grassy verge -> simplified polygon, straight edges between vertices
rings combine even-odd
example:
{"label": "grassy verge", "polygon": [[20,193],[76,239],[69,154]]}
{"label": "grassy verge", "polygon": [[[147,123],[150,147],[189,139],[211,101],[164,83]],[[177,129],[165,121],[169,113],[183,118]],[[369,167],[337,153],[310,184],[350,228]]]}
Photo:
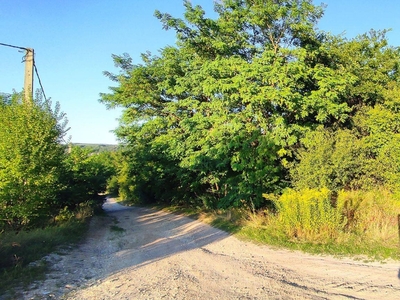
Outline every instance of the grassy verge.
{"label": "grassy verge", "polygon": [[243,240],[247,240],[280,248],[295,250],[299,250],[307,253],[316,254],[328,254],[340,257],[351,257],[355,259],[382,261],[389,259],[400,260],[400,252],[399,243],[397,237],[386,240],[369,239],[353,234],[344,233],[334,239],[329,240],[309,241],[290,237],[283,233],[282,230],[275,220],[271,222],[271,217],[263,214],[254,214],[243,209],[239,210],[235,209],[225,210],[206,211],[199,209],[176,207],[155,206],[155,208],[174,213],[182,214],[209,224],[215,227],[231,233]]}
{"label": "grassy verge", "polygon": [[260,243],[293,250],[298,250],[309,253],[316,254],[328,254],[340,257],[352,257],[356,259],[366,260],[383,261],[389,259],[400,260],[400,252],[397,240],[393,240],[387,243],[381,241],[369,240],[353,234],[347,234],[343,233],[339,238],[329,240],[313,241],[302,240],[294,238],[290,238],[273,226],[266,226],[258,227],[250,222],[240,228],[238,232],[238,236],[244,238],[252,240]]}
{"label": "grassy verge", "polygon": [[44,279],[48,267],[46,262],[39,260],[53,251],[61,250],[63,246],[67,246],[79,242],[87,229],[87,222],[73,220],[65,223],[61,225],[42,229],[37,229],[29,231],[13,232],[8,232],[0,234],[0,295],[8,294],[11,298],[14,289],[17,287],[26,287],[34,281]]}

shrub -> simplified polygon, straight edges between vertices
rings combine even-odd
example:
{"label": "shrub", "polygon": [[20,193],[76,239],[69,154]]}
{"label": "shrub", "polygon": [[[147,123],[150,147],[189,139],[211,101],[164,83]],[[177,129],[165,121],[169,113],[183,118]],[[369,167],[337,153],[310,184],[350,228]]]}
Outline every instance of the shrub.
{"label": "shrub", "polygon": [[298,150],[297,155],[298,163],[292,165],[290,172],[292,179],[292,183],[297,189],[310,188],[321,188],[326,187],[333,191],[338,191],[345,188],[356,188],[366,184],[365,173],[365,167],[369,162],[366,158],[363,146],[362,141],[358,139],[354,133],[348,130],[339,130],[335,132],[322,128],[320,128],[315,131],[308,133],[302,141],[304,146]]}

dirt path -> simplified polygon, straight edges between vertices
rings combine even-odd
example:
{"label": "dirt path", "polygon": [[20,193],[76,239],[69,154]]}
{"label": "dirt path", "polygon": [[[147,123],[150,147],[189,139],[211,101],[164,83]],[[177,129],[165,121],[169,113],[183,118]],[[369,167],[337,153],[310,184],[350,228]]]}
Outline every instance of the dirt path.
{"label": "dirt path", "polygon": [[22,296],[26,299],[200,299],[400,299],[399,262],[382,263],[367,263],[345,259],[337,259],[327,256],[316,256],[281,250],[273,250],[268,247],[240,241],[224,232],[189,218],[143,208],[125,208],[111,201],[104,205],[109,217],[97,217],[92,220],[87,240],[77,248],[66,255],[51,255],[48,259],[54,266],[45,283],[39,283]]}

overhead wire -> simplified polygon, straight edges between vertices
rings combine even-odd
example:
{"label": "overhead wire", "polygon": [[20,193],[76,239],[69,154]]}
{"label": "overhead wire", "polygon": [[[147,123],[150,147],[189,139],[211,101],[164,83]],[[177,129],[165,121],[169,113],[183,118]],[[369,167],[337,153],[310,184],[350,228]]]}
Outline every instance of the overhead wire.
{"label": "overhead wire", "polygon": [[28,52],[29,49],[25,47],[16,46],[8,44],[2,43],[0,43],[1,46],[4,46],[14,48],[25,50],[27,50]]}
{"label": "overhead wire", "polygon": [[38,72],[35,61],[34,59],[33,65],[35,70],[36,76],[37,76],[40,87],[45,101],[47,101],[47,100],[44,89],[42,84],[41,79]]}

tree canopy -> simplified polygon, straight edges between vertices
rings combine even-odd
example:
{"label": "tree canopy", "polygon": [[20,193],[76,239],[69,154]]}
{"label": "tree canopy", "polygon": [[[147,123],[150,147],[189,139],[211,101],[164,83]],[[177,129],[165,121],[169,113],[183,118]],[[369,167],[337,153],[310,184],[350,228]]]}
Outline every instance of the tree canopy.
{"label": "tree canopy", "polygon": [[[167,13],[155,12],[164,29],[176,31],[177,44],[160,49],[159,54],[143,53],[141,63],[135,65],[129,54],[113,55],[114,63],[120,70],[119,74],[104,73],[117,84],[107,93],[101,95],[101,101],[108,107],[124,107],[118,134],[125,145],[126,166],[120,171],[121,187],[127,197],[149,201],[175,202],[210,207],[248,206],[255,207],[264,205],[263,193],[280,193],[285,187],[311,184],[314,170],[327,173],[312,184],[338,189],[378,183],[396,185],[395,166],[388,174],[379,176],[370,170],[373,163],[383,167],[385,157],[396,156],[391,146],[397,135],[398,83],[399,49],[389,46],[384,31],[372,31],[351,40],[317,30],[317,22],[323,15],[323,6],[314,5],[312,0],[223,0],[215,3],[216,19],[208,18],[200,6],[184,0],[185,12],[183,18],[175,18]],[[351,169],[361,163],[361,170]],[[321,153],[321,157],[313,157],[314,153]]]}

